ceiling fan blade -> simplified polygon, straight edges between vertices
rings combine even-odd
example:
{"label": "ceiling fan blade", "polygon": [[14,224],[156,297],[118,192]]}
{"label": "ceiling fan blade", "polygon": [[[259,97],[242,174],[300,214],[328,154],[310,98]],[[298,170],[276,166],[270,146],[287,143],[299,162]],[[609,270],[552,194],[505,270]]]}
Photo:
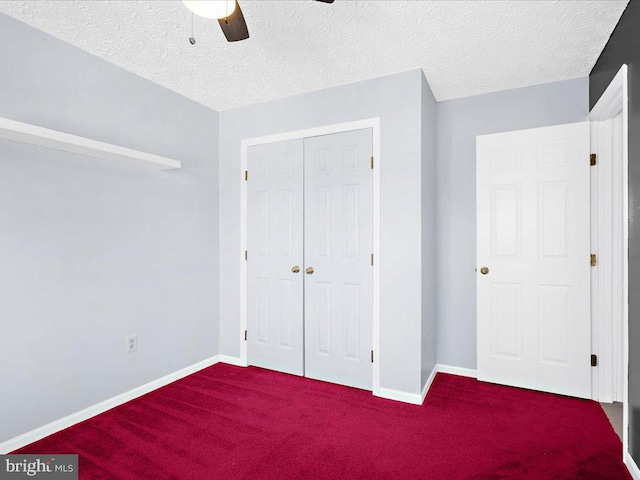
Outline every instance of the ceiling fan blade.
{"label": "ceiling fan blade", "polygon": [[332,3],[335,1],[333,0],[316,0],[324,3]]}
{"label": "ceiling fan blade", "polygon": [[236,7],[232,14],[226,18],[222,18],[218,20],[220,26],[226,38],[230,42],[235,42],[249,38],[249,34],[247,25],[239,5],[236,0]]}

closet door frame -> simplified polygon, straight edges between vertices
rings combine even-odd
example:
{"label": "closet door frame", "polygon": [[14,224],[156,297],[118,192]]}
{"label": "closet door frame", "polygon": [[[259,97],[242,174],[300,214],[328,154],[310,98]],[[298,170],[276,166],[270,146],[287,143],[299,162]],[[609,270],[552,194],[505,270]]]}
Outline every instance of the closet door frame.
{"label": "closet door frame", "polygon": [[372,201],[373,227],[373,253],[374,257],[373,274],[373,314],[372,325],[373,363],[372,394],[380,396],[380,364],[382,357],[380,350],[380,240],[381,236],[380,223],[380,171],[382,163],[380,152],[380,119],[377,117],[350,122],[329,125],[259,137],[243,139],[241,143],[241,199],[241,252],[240,319],[239,339],[240,345],[240,366],[247,366],[247,345],[245,334],[247,327],[247,264],[245,254],[247,250],[247,186],[246,175],[248,163],[248,148],[252,146],[338,133],[370,128],[372,129],[372,148],[374,161],[373,176],[373,197]]}

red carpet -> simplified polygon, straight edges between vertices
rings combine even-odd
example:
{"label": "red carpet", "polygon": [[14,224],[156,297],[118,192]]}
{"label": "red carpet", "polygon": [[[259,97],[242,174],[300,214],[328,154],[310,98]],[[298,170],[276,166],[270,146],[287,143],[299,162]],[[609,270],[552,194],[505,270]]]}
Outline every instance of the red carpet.
{"label": "red carpet", "polygon": [[622,463],[620,442],[598,403],[477,382],[473,379],[438,374],[423,406],[413,406],[374,397],[367,392],[250,367],[244,368],[218,364],[149,394],[21,449],[19,453],[79,453],[81,479],[161,480],[166,479],[274,480],[297,479],[347,480],[352,479],[538,479],[631,479]]}

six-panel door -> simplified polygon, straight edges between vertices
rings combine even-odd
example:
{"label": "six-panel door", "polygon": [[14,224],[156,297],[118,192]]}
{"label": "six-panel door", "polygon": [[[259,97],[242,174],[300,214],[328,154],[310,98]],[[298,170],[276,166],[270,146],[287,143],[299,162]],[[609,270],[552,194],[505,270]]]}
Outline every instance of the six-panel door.
{"label": "six-panel door", "polygon": [[247,225],[248,257],[247,265],[248,363],[253,365],[303,376],[303,272],[294,273],[296,265],[301,271],[303,263],[303,140],[293,140],[250,147],[248,153],[249,180],[247,186]]}
{"label": "six-panel door", "polygon": [[305,273],[305,376],[340,384],[372,390],[371,350],[372,346],[372,310],[373,304],[371,255],[372,251],[372,129],[365,129],[336,134],[307,138],[304,143],[305,175],[305,268],[313,268],[313,273]]}
{"label": "six-panel door", "polygon": [[590,397],[590,267],[589,127],[588,122],[481,136],[477,137],[477,282],[478,378],[487,381],[586,398]]}

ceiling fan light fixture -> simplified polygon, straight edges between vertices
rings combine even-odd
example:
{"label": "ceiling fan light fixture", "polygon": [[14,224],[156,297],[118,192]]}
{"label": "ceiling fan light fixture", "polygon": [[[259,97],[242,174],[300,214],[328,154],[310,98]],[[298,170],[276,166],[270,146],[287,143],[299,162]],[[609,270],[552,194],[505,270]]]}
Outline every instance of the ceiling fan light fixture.
{"label": "ceiling fan light fixture", "polygon": [[221,19],[230,16],[234,11],[236,7],[236,0],[197,0],[189,1],[183,0],[183,4],[192,12],[196,15],[211,19]]}

